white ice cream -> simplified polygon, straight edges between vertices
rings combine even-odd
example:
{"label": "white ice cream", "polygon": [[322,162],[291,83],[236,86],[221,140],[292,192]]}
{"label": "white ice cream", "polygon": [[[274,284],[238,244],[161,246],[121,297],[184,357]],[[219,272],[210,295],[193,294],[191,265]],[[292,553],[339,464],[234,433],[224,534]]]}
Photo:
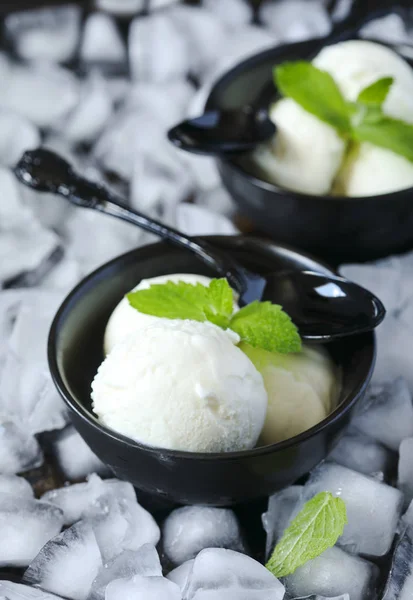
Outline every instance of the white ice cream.
{"label": "white ice cream", "polygon": [[208,322],[159,319],[137,334],[133,334],[115,345],[100,367],[92,385],[93,409],[103,424],[142,443],[163,448],[200,452],[222,452],[244,450],[254,447],[262,430],[267,410],[267,396],[262,377],[249,359],[236,345],[240,338],[232,331],[225,331]]}
{"label": "white ice cream", "polygon": [[[123,298],[115,309],[110,318],[107,325],[104,338],[104,351],[107,355],[118,342],[126,338],[130,333],[138,331],[158,321],[158,317],[143,314],[130,306],[127,298]],[[209,285],[211,279],[202,275],[188,274],[170,274],[142,280],[133,290],[140,290],[147,289],[153,284],[161,284],[170,281],[176,282],[181,281],[192,284],[200,283],[205,286]]]}
{"label": "white ice cream", "polygon": [[264,445],[279,442],[304,432],[324,419],[332,410],[336,400],[338,384],[336,371],[330,357],[321,349],[303,347],[302,353],[285,355],[279,354],[272,354],[263,350],[240,344],[262,375],[268,396],[268,406],[266,418],[262,433],[260,437],[260,444]]}
{"label": "white ice cream", "polygon": [[306,111],[293,100],[289,98],[284,98],[273,105],[269,115],[277,127],[277,133],[270,145],[261,145],[254,153],[254,160],[257,165],[265,174],[267,179],[285,188],[304,193],[315,195],[325,195],[329,192],[344,155],[345,149],[345,143],[339,136],[334,128],[321,121]]}
{"label": "white ice cream", "polygon": [[[282,99],[274,105],[270,114],[278,129],[272,144],[259,148],[254,154],[254,159],[259,169],[264,172],[265,178],[286,188],[303,193],[325,195],[331,193],[349,196],[368,196],[413,187],[413,164],[402,156],[368,143],[356,144],[346,154],[344,142],[333,129],[308,113],[291,99]],[[330,72],[346,99],[355,102],[361,90],[383,77],[393,77],[394,81],[383,107],[383,111],[390,116],[413,124],[413,71],[409,64],[395,52],[380,44],[366,41],[350,40],[323,48],[313,62],[319,69]]]}

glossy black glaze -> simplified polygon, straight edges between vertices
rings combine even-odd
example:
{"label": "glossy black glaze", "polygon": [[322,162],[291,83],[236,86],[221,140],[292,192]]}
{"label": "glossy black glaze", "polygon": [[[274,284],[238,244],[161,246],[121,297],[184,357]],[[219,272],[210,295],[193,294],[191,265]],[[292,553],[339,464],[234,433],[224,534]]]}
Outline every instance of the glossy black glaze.
{"label": "glossy black glaze", "polygon": [[[267,182],[252,174],[253,168],[245,158],[216,158],[223,183],[238,205],[240,212],[250,219],[257,230],[268,234],[277,242],[290,244],[321,257],[331,263],[372,260],[413,248],[413,188],[392,193],[364,198],[324,197],[296,193]],[[205,110],[226,110],[253,103],[258,92],[272,81],[272,68],[283,61],[310,58],[325,44],[322,40],[311,40],[275,48],[261,53],[242,63],[223,76],[214,86],[207,101]],[[346,39],[356,36],[344,35],[339,39]]]}
{"label": "glossy black glaze", "polygon": [[271,138],[275,133],[275,125],[270,119],[266,110],[262,109],[255,111],[252,107],[246,106],[235,110],[211,111],[195,118],[186,120],[169,130],[168,139],[179,148],[194,153],[212,155],[232,154],[251,150],[261,143]]}
{"label": "glossy black glaze", "polygon": [[[342,386],[338,406],[328,418],[308,431],[282,443],[243,452],[223,454],[198,454],[158,449],[141,445],[101,425],[91,412],[90,384],[103,357],[103,335],[108,318],[120,299],[142,279],[168,273],[189,272],[213,275],[211,271],[197,261],[195,257],[181,249],[159,243],[138,249],[119,257],[100,268],[80,283],[65,300],[53,323],[49,338],[48,353],[50,369],[56,385],[70,409],[74,425],[95,453],[112,468],[116,476],[130,481],[143,492],[178,503],[201,503],[215,505],[229,505],[268,495],[294,482],[324,458],[349,420],[357,402],[364,394],[372,373],[375,354],[374,334],[368,333],[341,340],[326,347],[342,370]],[[243,265],[264,275],[279,270],[308,270],[334,275],[328,268],[310,258],[283,247],[251,238],[225,236],[207,238],[207,242],[229,253]]]}
{"label": "glossy black glaze", "polygon": [[[16,176],[25,184],[38,190],[58,193],[78,206],[95,209],[108,215],[120,218],[152,232],[178,247],[182,247],[192,252],[205,263],[231,282],[240,295],[239,302],[243,304],[262,299],[264,290],[266,299],[279,303],[288,312],[299,329],[301,336],[313,340],[331,341],[335,338],[371,330],[381,322],[385,314],[384,306],[371,293],[348,281],[303,271],[293,273],[286,271],[269,274],[265,277],[246,269],[230,256],[213,248],[204,241],[184,235],[180,232],[131,209],[121,202],[106,188],[77,175],[64,159],[52,152],[41,148],[25,153],[15,169]],[[328,297],[325,294],[325,289],[336,291]],[[324,296],[318,292],[324,289]]]}

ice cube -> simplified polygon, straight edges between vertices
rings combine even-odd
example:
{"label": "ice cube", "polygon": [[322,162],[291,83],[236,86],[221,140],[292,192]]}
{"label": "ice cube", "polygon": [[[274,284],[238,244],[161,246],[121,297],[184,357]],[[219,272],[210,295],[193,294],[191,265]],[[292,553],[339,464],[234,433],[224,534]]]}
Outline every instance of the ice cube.
{"label": "ice cube", "polygon": [[25,479],[14,475],[0,474],[0,495],[5,493],[17,496],[21,498],[33,498],[34,494],[33,490],[29,482]]}
{"label": "ice cube", "polygon": [[342,594],[339,596],[335,596],[334,598],[330,597],[322,596],[317,594],[298,598],[292,599],[295,600],[351,600],[349,594]]}
{"label": "ice cube", "polygon": [[95,472],[101,475],[106,475],[111,472],[108,467],[103,464],[73,427],[67,427],[59,433],[53,443],[54,454],[61,471],[66,478],[71,481],[82,479],[88,475]]}
{"label": "ice cube", "polygon": [[195,557],[201,550],[212,547],[233,549],[242,551],[244,547],[240,526],[236,517],[232,510],[227,509],[197,506],[188,506],[173,510],[165,521],[162,530],[164,552],[170,561],[176,565],[180,565],[184,562]]}
{"label": "ice cube", "polygon": [[344,435],[330,454],[329,459],[337,463],[364,474],[382,479],[387,475],[392,464],[392,454],[383,446],[371,438],[357,432],[357,430],[352,430]]}
{"label": "ice cube", "polygon": [[16,318],[11,336],[8,342],[8,351],[4,368],[0,381],[0,392],[1,400],[0,407],[3,411],[14,416],[16,422],[23,423],[28,432],[32,434],[64,427],[68,421],[68,413],[51,380],[48,368],[46,352],[48,332],[55,313],[62,300],[62,294],[50,292],[37,292],[30,296],[24,295],[16,313]]}
{"label": "ice cube", "polygon": [[146,0],[96,0],[96,6],[102,10],[121,16],[126,16],[134,14],[141,11],[145,8],[145,4]]}
{"label": "ice cube", "polygon": [[125,550],[136,550],[146,543],[156,545],[160,537],[159,528],[151,515],[136,502],[131,502],[112,495],[107,495],[101,497],[94,502],[91,508],[84,513],[83,519],[91,524],[94,530],[104,561],[107,562]]}
{"label": "ice cube", "polygon": [[397,546],[393,557],[391,569],[382,600],[408,600],[413,597],[413,526],[406,529]]}
{"label": "ice cube", "polygon": [[57,596],[36,588],[17,583],[11,581],[1,580],[0,583],[0,598],[3,600],[60,600]]}
{"label": "ice cube", "polygon": [[413,501],[411,501],[406,512],[405,513],[402,518],[403,523],[413,526]]}
{"label": "ice cube", "polygon": [[162,82],[185,77],[189,71],[191,62],[190,50],[185,32],[181,32],[169,15],[165,13],[157,13],[151,16],[139,18],[132,21],[129,32],[129,58],[132,77],[141,81]]}
{"label": "ice cube", "polygon": [[398,477],[398,488],[403,492],[405,499],[405,505],[407,506],[413,499],[413,437],[404,439],[401,443],[399,452]]}
{"label": "ice cube", "polygon": [[260,6],[259,16],[262,23],[275,32],[280,41],[287,42],[294,42],[317,37],[323,37],[329,34],[331,30],[331,23],[327,12],[323,2],[316,0],[280,0],[274,3],[268,0]]}
{"label": "ice cube", "polygon": [[330,10],[330,15],[333,23],[339,23],[347,19],[350,15],[354,0],[335,0],[334,4]]}
{"label": "ice cube", "polygon": [[301,496],[302,492],[303,486],[296,485],[291,486],[272,495],[269,499],[267,512],[262,515],[263,526],[266,532],[266,556],[268,559],[276,544],[282,536],[289,522],[294,509]]}
{"label": "ice cube", "polygon": [[87,523],[79,522],[52,539],[43,547],[24,573],[23,582],[30,585],[34,585],[55,594],[76,600],[86,600],[89,594],[92,583],[102,565],[102,560],[93,530]]}
{"label": "ice cube", "polygon": [[224,216],[231,217],[235,214],[235,205],[233,200],[227,191],[222,187],[205,189],[199,192],[195,197],[195,201],[196,205],[203,207],[209,210]]}
{"label": "ice cube", "polygon": [[56,124],[75,107],[79,99],[79,82],[73,73],[56,65],[40,63],[32,66],[17,65],[13,67],[7,80],[2,86],[0,93],[0,105],[22,115],[39,127],[48,127]]}
{"label": "ice cube", "polygon": [[136,575],[128,579],[119,579],[110,583],[106,589],[105,600],[182,600],[179,588],[174,583],[163,577],[144,577]]}
{"label": "ice cube", "polygon": [[[216,197],[223,196],[227,193],[224,189],[220,187],[221,181],[215,159],[205,156],[199,156],[194,154],[182,152],[182,162],[189,168],[196,187],[201,192],[196,200],[199,204],[209,207],[209,203],[214,206],[210,207],[215,211],[215,198],[211,200],[212,194]],[[205,197],[201,197],[205,191]],[[224,201],[226,207],[228,203]],[[216,203],[219,203],[218,198]],[[222,210],[217,211],[221,213]]]}
{"label": "ice cube", "polygon": [[39,288],[52,291],[59,290],[69,293],[81,279],[81,269],[79,264],[69,252],[65,252],[63,257],[49,272],[42,280],[39,285]]}
{"label": "ice cube", "polygon": [[269,600],[282,600],[284,596],[284,586],[262,565],[253,559],[243,554],[230,550],[219,548],[201,550],[195,560],[183,594],[183,600],[200,600],[204,598],[211,600]]}
{"label": "ice cube", "polygon": [[174,582],[180,589],[182,593],[184,590],[191,572],[195,559],[191,559],[183,563],[171,571],[167,576],[167,578]]}
{"label": "ice cube", "polygon": [[76,107],[63,121],[59,129],[62,135],[74,143],[90,143],[94,141],[102,131],[111,115],[114,103],[104,80],[98,73],[93,73],[82,84],[80,100]]}
{"label": "ice cube", "polygon": [[[339,539],[338,544],[352,552],[374,556],[384,556],[390,548],[395,534],[403,503],[403,496],[400,491],[376,480],[334,463],[327,462],[322,464],[314,470],[304,488],[301,500],[301,505],[312,498],[318,493],[324,491],[329,491],[335,496],[340,496],[346,504],[348,523],[345,527],[343,535]],[[298,512],[298,505],[294,512]]]}
{"label": "ice cube", "polygon": [[0,566],[26,566],[30,563],[47,541],[59,533],[63,524],[63,513],[58,507],[32,499],[4,494],[0,494],[0,529],[2,533],[0,540]]}
{"label": "ice cube", "polygon": [[411,38],[407,30],[405,21],[399,13],[391,12],[384,16],[371,20],[360,29],[360,35],[365,38],[378,40],[390,43],[402,43],[411,44]]}
{"label": "ice cube", "polygon": [[380,385],[372,386],[363,401],[359,404],[359,408],[351,424],[361,432],[381,443],[392,450],[397,451],[403,439],[413,436],[413,407],[411,394],[405,380],[399,378],[391,382]]}
{"label": "ice cube", "polygon": [[60,7],[46,8],[40,8],[33,10],[27,10],[23,12],[13,12],[5,18],[5,31],[11,39],[15,50],[19,57],[28,61],[32,60],[41,61],[64,62],[71,59],[76,49],[79,40],[80,30],[81,8],[75,5],[65,5]]}
{"label": "ice cube", "polygon": [[[201,7],[178,4],[171,9],[168,16],[176,26],[177,31],[180,31],[183,38],[187,43],[187,54],[190,60],[187,69],[193,74],[198,76],[210,70],[216,63],[225,45],[228,31],[219,17],[215,12],[209,11]],[[215,43],[210,43],[212,38]]]}
{"label": "ice cube", "polygon": [[252,9],[250,4],[245,0],[227,0],[224,3],[219,0],[203,0],[203,7],[210,11],[226,26],[230,29],[240,27],[249,24],[252,20]]}
{"label": "ice cube", "polygon": [[223,215],[218,214],[203,207],[187,203],[178,204],[176,217],[178,229],[189,235],[232,235],[240,233],[232,221]]}
{"label": "ice cube", "polygon": [[72,524],[79,520],[84,512],[88,510],[99,497],[104,495],[111,494],[121,499],[125,499],[131,502],[136,502],[136,496],[132,485],[115,479],[102,481],[100,477],[93,473],[88,478],[87,483],[82,483],[70,485],[61,488],[48,491],[41,498],[43,501],[51,503],[57,506],[63,511],[66,525]]}
{"label": "ice cube", "polygon": [[101,62],[114,63],[122,63],[126,61],[126,49],[114,19],[108,15],[96,12],[89,15],[84,26],[83,37],[80,52],[80,56],[82,60],[88,63],[97,63]]}
{"label": "ice cube", "polygon": [[11,421],[0,420],[0,473],[7,474],[14,474],[30,470],[39,466],[43,463],[43,455],[37,440],[32,436],[28,432],[25,428]]}
{"label": "ice cube", "polygon": [[148,577],[162,576],[162,570],[158,554],[154,546],[149,544],[145,544],[136,551],[128,550],[124,551],[103,566],[100,570],[92,586],[90,596],[88,600],[104,600],[106,588],[110,582],[120,579],[128,578],[137,575]]}
{"label": "ice cube", "polygon": [[39,131],[29,120],[22,116],[9,110],[0,110],[0,130],[1,134],[0,141],[0,164],[10,167],[14,167],[25,151],[36,148],[40,145],[41,139]]}
{"label": "ice cube", "polygon": [[337,547],[328,549],[318,557],[309,561],[284,579],[287,591],[290,597],[303,596],[310,594],[317,594],[323,596],[338,596],[342,594],[348,594],[351,600],[366,600],[375,598],[376,581],[378,576],[378,568],[371,563],[358,557],[350,555]]}

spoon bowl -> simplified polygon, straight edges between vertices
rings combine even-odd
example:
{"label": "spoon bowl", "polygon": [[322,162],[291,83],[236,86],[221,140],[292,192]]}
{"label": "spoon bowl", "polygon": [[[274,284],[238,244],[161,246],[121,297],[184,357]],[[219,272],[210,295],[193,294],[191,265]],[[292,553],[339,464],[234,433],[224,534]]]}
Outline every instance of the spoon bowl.
{"label": "spoon bowl", "polygon": [[[175,451],[145,446],[102,425],[92,411],[90,395],[91,383],[103,358],[103,338],[108,319],[121,298],[143,279],[171,273],[197,273],[213,277],[214,271],[183,249],[158,243],[134,250],[107,263],[83,280],[68,296],[57,313],[50,332],[48,347],[49,366],[56,386],[69,408],[73,423],[87,443],[103,462],[109,465],[117,477],[129,481],[139,489],[139,498],[146,494],[157,499],[184,504],[195,503],[226,506],[267,496],[297,480],[325,458],[349,421],[370,380],[374,364],[375,352],[374,336],[372,332],[341,339],[327,345],[326,349],[341,372],[341,384],[336,407],[326,419],[298,436],[276,444],[235,453],[209,454]],[[335,273],[324,265],[302,254],[266,241],[238,236],[201,238],[213,247],[229,255],[247,269],[251,269],[264,277],[269,273],[285,271],[311,271],[327,277],[335,277]]]}

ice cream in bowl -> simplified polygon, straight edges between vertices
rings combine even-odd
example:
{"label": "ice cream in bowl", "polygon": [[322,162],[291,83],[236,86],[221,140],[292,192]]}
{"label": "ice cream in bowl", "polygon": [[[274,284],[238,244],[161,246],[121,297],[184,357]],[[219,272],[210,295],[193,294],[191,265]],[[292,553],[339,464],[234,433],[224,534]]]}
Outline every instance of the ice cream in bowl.
{"label": "ice cream in bowl", "polygon": [[292,243],[303,249],[337,262],[367,260],[406,250],[413,245],[411,194],[413,186],[413,73],[411,59],[401,56],[397,48],[372,40],[360,39],[354,33],[324,47],[319,39],[278,47],[259,54],[239,65],[220,79],[215,85],[207,102],[206,110],[227,110],[238,106],[263,104],[276,127],[275,136],[252,151],[241,155],[217,159],[223,181],[243,213],[251,220],[257,229],[269,233],[280,243]]}
{"label": "ice cream in bowl", "polygon": [[[283,313],[277,351],[260,338],[260,325],[245,327],[246,319],[229,284],[202,265],[186,251],[155,243],[119,257],[97,270],[79,284],[63,303],[52,325],[49,341],[49,362],[54,381],[71,411],[74,424],[95,453],[120,477],[130,481],[143,492],[175,502],[227,505],[264,496],[295,481],[323,459],[340,434],[357,402],[363,395],[371,376],[375,355],[374,336],[370,333],[353,336],[322,347],[303,345],[291,320]],[[246,267],[264,274],[276,270],[293,269],[332,273],[326,266],[300,253],[258,239],[239,237],[217,237],[210,240],[216,247],[229,253]],[[209,318],[196,318],[201,306]]]}

